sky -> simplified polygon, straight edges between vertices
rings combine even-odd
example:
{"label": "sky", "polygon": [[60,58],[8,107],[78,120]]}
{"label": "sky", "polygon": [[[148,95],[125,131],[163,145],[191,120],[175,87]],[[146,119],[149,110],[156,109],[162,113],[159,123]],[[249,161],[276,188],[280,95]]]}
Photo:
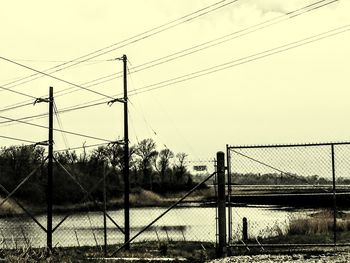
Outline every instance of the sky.
{"label": "sky", "polygon": [[[145,138],[153,138],[157,144],[158,150],[167,147],[175,152],[186,152],[191,160],[213,159],[217,151],[225,151],[227,145],[276,144],[350,141],[349,73],[350,63],[350,1],[281,0],[239,0],[235,1],[203,0],[146,0],[114,1],[110,0],[88,1],[79,0],[73,1],[22,1],[2,1],[0,11],[1,38],[0,45],[0,126],[0,135],[36,142],[47,140],[48,130],[19,122],[3,123],[7,118],[16,119],[48,113],[48,105],[44,103],[32,104],[34,98],[47,97],[49,87],[53,86],[56,107],[58,111],[92,102],[107,102],[100,105],[58,114],[59,120],[55,119],[55,128],[103,139],[99,140],[55,132],[55,150],[101,143],[123,138],[123,108],[120,103],[106,104],[112,98],[120,98],[123,90],[122,78],[118,77],[123,68],[122,62],[116,59],[125,54],[128,58],[129,121],[131,145]],[[323,6],[305,13],[288,13],[318,2],[310,7]],[[24,121],[44,126],[48,126],[48,117]],[[0,137],[0,146],[26,143]],[[89,87],[95,79],[109,75],[112,80]],[[38,75],[27,77],[37,73],[23,66],[43,71],[55,77]],[[71,85],[66,82],[74,83],[105,95],[100,95]],[[2,110],[22,103],[30,104],[11,110]],[[323,39],[309,38],[317,35]]]}

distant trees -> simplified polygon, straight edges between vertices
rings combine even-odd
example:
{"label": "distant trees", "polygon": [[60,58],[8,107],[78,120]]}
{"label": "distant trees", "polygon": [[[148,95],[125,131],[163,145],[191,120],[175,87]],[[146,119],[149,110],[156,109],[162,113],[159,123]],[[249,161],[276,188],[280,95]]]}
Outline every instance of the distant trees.
{"label": "distant trees", "polygon": [[[268,173],[264,174],[254,173],[249,173],[243,174],[234,173],[232,176],[232,181],[234,184],[247,185],[303,185],[317,185],[332,184],[331,180],[321,177],[317,175],[303,176],[295,174],[290,173],[286,174],[278,173]],[[338,184],[346,184],[350,183],[350,179],[345,179],[341,177],[336,179]]]}
{"label": "distant trees", "polygon": [[[110,144],[93,149],[88,153],[84,147],[81,153],[74,151],[54,152],[56,165],[54,165],[54,184],[53,195],[55,204],[77,203],[88,200],[87,193],[97,199],[102,199],[103,195],[102,182],[103,174],[106,174],[106,190],[108,198],[122,196],[124,183],[123,177],[124,161],[124,148],[122,144]],[[192,186],[192,179],[186,167],[187,154],[183,153],[174,154],[171,150],[167,148],[157,151],[156,143],[151,139],[145,139],[129,147],[130,167],[130,183],[132,188],[144,188],[162,193],[170,191],[185,190]],[[20,188],[16,193],[15,197],[34,203],[44,202],[46,193],[47,177],[47,162],[45,162],[45,148],[38,146],[12,146],[0,148],[0,184],[10,192],[17,187],[30,172],[39,167],[35,172]],[[0,195],[6,195],[0,188]],[[80,189],[84,188],[87,192]]]}

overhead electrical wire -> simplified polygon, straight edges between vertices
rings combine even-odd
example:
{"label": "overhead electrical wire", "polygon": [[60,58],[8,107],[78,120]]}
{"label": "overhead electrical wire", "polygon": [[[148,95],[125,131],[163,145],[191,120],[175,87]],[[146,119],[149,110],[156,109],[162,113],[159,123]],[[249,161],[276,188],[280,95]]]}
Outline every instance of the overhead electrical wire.
{"label": "overhead electrical wire", "polygon": [[[58,129],[54,128],[52,129],[55,131],[56,131],[64,133],[81,137],[83,137],[96,140],[108,142],[113,142],[113,141],[105,139],[92,136],[79,133],[68,131]],[[32,123],[19,120],[20,119],[15,119],[3,116],[0,116],[0,118],[17,122],[28,125],[40,128],[48,129],[48,127],[41,125]]]}
{"label": "overhead electrical wire", "polygon": [[[242,29],[220,37],[197,45],[174,53],[142,64],[131,68],[130,73],[134,73],[168,62],[200,51],[223,43],[237,38],[275,24],[311,11],[339,1],[340,0],[325,1],[327,0],[321,0],[289,12],[283,15],[279,16],[273,18],[247,27]],[[96,81],[104,79],[109,78],[109,79],[87,86],[86,88],[98,85],[113,80],[122,76],[122,72],[118,72],[117,75],[115,73],[104,76],[97,79],[80,84],[81,85],[92,83]],[[61,94],[59,94],[63,92],[71,89],[75,87],[74,86],[55,93],[61,95],[56,95],[56,97],[68,94],[77,91],[77,90],[72,91]],[[228,39],[224,39],[229,36],[236,36]],[[181,54],[187,51],[191,51],[189,53]],[[252,31],[244,32],[251,29],[255,29]],[[151,63],[157,62],[157,61],[162,61],[156,64]],[[217,43],[214,42],[219,40],[223,40]],[[240,33],[244,33],[237,36],[235,35]],[[211,43],[214,43],[208,46],[204,46]],[[153,64],[143,68],[143,66]],[[179,55],[180,56],[172,57],[175,55]],[[199,49],[195,49],[199,47],[203,47]],[[140,67],[142,69],[135,70]],[[284,18],[283,21],[279,19]],[[170,57],[174,58],[168,59]]]}
{"label": "overhead electrical wire", "polygon": [[[238,38],[265,28],[287,20],[301,15],[320,8],[332,4],[341,0],[333,0],[325,3],[324,2],[328,0],[321,0],[311,4],[298,9],[294,10],[282,15],[247,27],[233,32],[211,40],[202,43],[176,52],[154,60],[146,62],[140,65],[130,68],[130,74],[145,70],[165,63],[204,50],[208,48],[213,47]],[[151,64],[150,66],[144,67],[144,66]],[[314,6],[321,3],[322,5]]]}
{"label": "overhead electrical wire", "polygon": [[37,98],[33,96],[25,93],[13,90],[10,89],[2,86],[0,86],[0,89],[4,90],[5,91],[6,91],[20,95],[28,97],[32,99],[36,99]]}
{"label": "overhead electrical wire", "polygon": [[[156,83],[145,86],[141,88],[135,89],[129,93],[129,96],[133,96],[141,93],[148,92],[153,90],[162,88],[182,82],[186,81],[207,75],[240,65],[244,64],[280,53],[308,44],[346,32],[350,30],[350,24],[348,24],[343,26],[332,29],[325,32],[321,33],[296,41],[273,48],[247,56],[224,63],[201,70]],[[77,104],[65,109],[66,112],[90,107],[103,104],[109,101],[105,101],[101,102],[102,99],[98,99],[80,104],[76,109]],[[123,95],[120,93],[112,96],[118,96]]]}
{"label": "overhead electrical wire", "polygon": [[221,64],[201,70],[187,74],[167,80],[136,89],[136,93],[128,94],[131,96],[142,93],[161,88],[166,87],[178,83],[197,78],[203,76],[207,75],[230,68],[244,64],[280,53],[321,40],[327,38],[344,33],[350,30],[350,24],[321,33],[293,42],[267,50],[248,56]]}
{"label": "overhead electrical wire", "polygon": [[96,144],[88,145],[80,146],[68,148],[56,150],[53,152],[63,152],[68,151],[81,149],[95,147],[107,145],[110,143],[98,143],[100,144]]}
{"label": "overhead electrical wire", "polygon": [[[288,12],[287,13],[270,19],[247,27],[222,36],[182,50],[144,63],[130,68],[129,74],[138,72],[163,64],[192,54],[218,45],[246,35],[287,20],[293,18],[328,5],[340,1],[338,0],[321,0],[305,6]],[[108,82],[121,77],[123,72],[118,72],[101,77],[97,79],[93,80],[81,84],[79,85],[83,85],[92,83],[94,84],[84,87],[87,88]],[[56,93],[56,97],[66,95],[78,91],[75,86],[72,86]],[[97,83],[93,83],[93,82],[104,79],[103,81]],[[71,90],[71,88],[75,90],[63,93],[65,91]]]}
{"label": "overhead electrical wire", "polygon": [[23,142],[34,144],[38,143],[36,142],[24,139],[17,138],[1,135],[0,134],[0,138],[2,138],[12,140]]}
{"label": "overhead electrical wire", "polygon": [[[62,122],[57,108],[56,102],[54,100],[54,111],[57,121],[58,125],[61,130],[64,130]],[[68,140],[65,133],[63,133],[65,132],[61,133],[63,141],[66,147],[69,148]]]}
{"label": "overhead electrical wire", "polygon": [[[65,63],[70,61],[72,60],[48,60],[32,59],[25,59],[11,58],[15,61],[20,62],[32,62],[49,63]],[[106,62],[111,60],[89,60],[89,62]],[[79,62],[78,60],[77,62]]]}
{"label": "overhead electrical wire", "polygon": [[[191,13],[151,29],[135,35],[126,39],[113,44],[82,56],[64,63],[55,66],[45,70],[41,72],[49,72],[51,74],[69,68],[84,62],[109,53],[118,49],[145,39],[160,33],[177,26],[190,21],[194,19],[202,16],[231,4],[237,2],[238,0],[229,1],[228,3],[224,3],[228,0],[222,0],[215,3]],[[40,75],[39,77],[33,79],[28,81],[28,82],[43,77],[42,73],[37,71],[36,73],[8,83],[2,85],[7,86],[35,76]],[[26,83],[26,82],[21,82],[19,85]],[[55,72],[51,70],[56,69]],[[203,11],[206,12],[199,13]],[[66,67],[59,68],[63,66]],[[208,11],[204,11],[208,9]],[[190,17],[194,15],[194,17]]]}
{"label": "overhead electrical wire", "polygon": [[27,66],[23,64],[1,56],[0,55],[0,59],[16,65],[30,70],[41,74],[43,75],[59,81],[65,83],[82,89],[96,94],[107,98],[114,99],[114,98],[108,95],[92,90],[77,84],[71,82],[58,77],[52,75],[39,70],[35,69],[32,67]]}
{"label": "overhead electrical wire", "polygon": [[[79,110],[96,106],[102,105],[106,105],[109,100],[101,102],[89,104],[83,103],[78,105],[70,106],[61,110],[58,111],[58,113],[64,113],[72,111]],[[48,117],[48,112],[44,113],[28,116],[16,119],[16,120],[12,120],[4,121],[0,122],[0,124],[4,124],[8,123],[17,122],[17,120],[29,120],[37,119],[45,117]],[[3,126],[5,125],[0,125]],[[5,126],[7,126],[6,124]]]}
{"label": "overhead electrical wire", "polygon": [[[247,27],[222,36],[182,50],[176,52],[153,60],[144,63],[130,68],[129,74],[135,73],[178,59],[198,52],[227,42],[257,31],[276,24],[309,12],[331,4],[341,0],[321,0],[316,2],[297,9],[284,14],[262,22]],[[123,76],[121,71],[116,74],[115,73],[104,76],[105,80],[93,86],[100,84],[108,82]],[[70,94],[79,90],[76,89],[75,90],[63,93],[58,96]],[[63,92],[69,90],[74,89],[74,87],[71,87],[59,92]]]}
{"label": "overhead electrical wire", "polygon": [[29,105],[33,105],[33,103],[31,102],[29,103],[25,103],[21,104],[11,107],[4,109],[0,109],[0,112],[10,111],[16,109],[24,107]]}

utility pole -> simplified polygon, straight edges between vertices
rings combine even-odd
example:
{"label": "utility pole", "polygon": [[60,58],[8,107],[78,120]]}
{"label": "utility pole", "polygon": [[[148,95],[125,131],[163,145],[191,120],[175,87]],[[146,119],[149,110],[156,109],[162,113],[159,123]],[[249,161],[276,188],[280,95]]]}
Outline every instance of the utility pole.
{"label": "utility pole", "polygon": [[122,58],[123,62],[123,73],[124,95],[124,99],[123,97],[124,103],[124,220],[125,242],[126,245],[124,249],[129,250],[130,248],[130,244],[126,242],[128,242],[130,238],[130,215],[129,211],[130,207],[129,192],[130,192],[129,185],[129,146],[128,123],[128,103],[127,80],[127,56],[124,54]]}
{"label": "utility pole", "polygon": [[53,197],[52,193],[53,189],[53,105],[54,101],[53,92],[53,87],[50,87],[49,92],[49,130],[48,153],[48,168],[47,191],[47,247],[49,251],[52,251],[52,209]]}

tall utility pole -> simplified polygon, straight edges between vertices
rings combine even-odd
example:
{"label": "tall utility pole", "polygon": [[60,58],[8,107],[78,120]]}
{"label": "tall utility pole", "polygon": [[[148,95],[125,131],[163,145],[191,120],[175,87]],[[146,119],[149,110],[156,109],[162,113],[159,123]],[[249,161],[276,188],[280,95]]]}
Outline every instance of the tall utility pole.
{"label": "tall utility pole", "polygon": [[48,168],[47,191],[47,247],[51,252],[52,248],[52,209],[53,197],[52,193],[53,187],[53,105],[54,101],[53,92],[53,87],[50,87],[49,92],[49,130],[48,153]]}
{"label": "tall utility pole", "polygon": [[129,211],[130,207],[129,194],[130,191],[129,186],[129,146],[128,123],[128,105],[127,82],[127,56],[124,54],[122,58],[123,62],[123,72],[124,94],[124,99],[123,97],[124,103],[124,220],[125,242],[126,244],[125,249],[128,250],[130,249],[130,244],[126,242],[128,242],[130,238],[130,215]]}

